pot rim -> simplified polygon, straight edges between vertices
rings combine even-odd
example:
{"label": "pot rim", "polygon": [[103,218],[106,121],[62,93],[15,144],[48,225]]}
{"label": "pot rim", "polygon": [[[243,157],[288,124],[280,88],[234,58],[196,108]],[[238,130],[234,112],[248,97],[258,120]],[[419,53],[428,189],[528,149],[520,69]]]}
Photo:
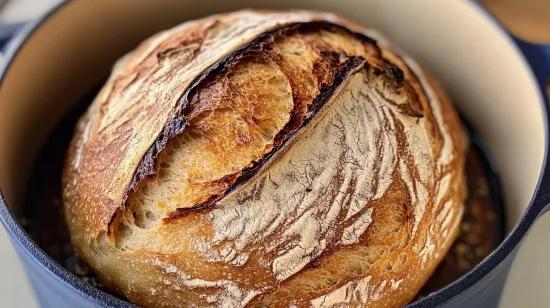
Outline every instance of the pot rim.
{"label": "pot rim", "polygon": [[[19,248],[18,253],[23,252],[27,254],[37,265],[51,275],[57,280],[83,297],[99,304],[104,307],[123,308],[136,307],[136,306],[98,289],[85,282],[56,262],[37,245],[19,223],[15,215],[9,208],[0,185],[0,219],[10,237],[12,243]],[[0,67],[0,89],[12,63],[26,43],[45,22],[52,16],[67,8],[72,1],[64,0],[54,6],[47,12],[24,26],[21,30],[10,42]]]}
{"label": "pot rim", "polygon": [[[550,110],[544,102],[542,89],[538,88],[539,102],[542,106],[545,137],[545,152],[541,170],[533,196],[527,208],[515,226],[496,249],[477,266],[461,277],[445,287],[419,300],[408,305],[409,308],[430,307],[439,305],[452,299],[480,281],[506,259],[510,257],[544,208],[550,201],[550,192],[546,193],[544,187],[550,187],[550,165],[548,164],[550,135],[548,120],[550,116]],[[47,255],[30,237],[20,224],[9,208],[0,188],[0,220],[9,234],[11,241],[35,261],[42,269],[46,271],[59,281],[83,297],[107,307],[135,307],[134,305],[98,289],[81,280]],[[11,42],[0,67],[0,89],[13,61],[29,39],[50,17],[66,8],[71,1],[62,1],[36,20],[29,23]],[[531,74],[532,82],[536,83],[534,75],[525,58],[507,31],[477,2],[465,1],[474,10],[481,14],[496,27],[498,31],[521,58]]]}

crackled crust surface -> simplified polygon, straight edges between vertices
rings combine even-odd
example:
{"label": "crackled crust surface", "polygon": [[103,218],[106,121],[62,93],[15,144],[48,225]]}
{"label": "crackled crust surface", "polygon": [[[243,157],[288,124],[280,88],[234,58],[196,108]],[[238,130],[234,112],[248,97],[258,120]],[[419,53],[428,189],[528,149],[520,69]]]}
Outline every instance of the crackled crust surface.
{"label": "crackled crust surface", "polygon": [[457,116],[441,88],[412,60],[394,53],[386,41],[376,41],[359,27],[329,13],[241,11],[186,23],[152,37],[117,63],[109,80],[78,124],[69,153],[63,178],[65,214],[76,253],[94,269],[106,286],[137,304],[154,307],[342,307],[399,307],[412,299],[445,254],[456,235],[465,193],[463,171],[466,142]]}

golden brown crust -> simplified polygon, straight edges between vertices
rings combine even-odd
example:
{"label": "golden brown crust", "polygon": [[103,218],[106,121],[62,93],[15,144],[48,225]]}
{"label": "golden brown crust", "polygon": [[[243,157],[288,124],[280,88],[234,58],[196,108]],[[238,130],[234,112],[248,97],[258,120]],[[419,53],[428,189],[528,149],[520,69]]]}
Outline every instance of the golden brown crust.
{"label": "golden brown crust", "polygon": [[303,12],[262,12],[242,11],[191,22],[152,37],[116,65],[112,76],[77,127],[64,173],[65,213],[75,250],[98,274],[106,286],[141,305],[164,307],[211,306],[329,307],[341,305],[363,307],[401,306],[411,300],[428,278],[453,242],[462,213],[465,143],[460,121],[440,87],[411,60],[398,57],[392,50],[360,33],[361,28],[330,14]]}
{"label": "golden brown crust", "polygon": [[[79,170],[65,186],[70,200],[73,223],[89,230],[88,234],[97,234],[102,231],[107,232],[106,225],[112,218],[116,210],[124,203],[127,190],[142,159],[165,127],[168,121],[176,112],[182,96],[198,77],[203,76],[205,71],[242,46],[257,38],[261,34],[292,24],[326,19],[324,13],[296,12],[289,14],[276,12],[256,13],[247,10],[232,14],[218,15],[185,23],[178,27],[158,34],[143,42],[136,50],[116,64],[110,79],[93,102],[83,123],[78,126],[83,129],[91,122],[91,126],[85,133],[77,131],[76,135],[85,135],[86,144],[81,147],[74,145],[76,161],[67,165],[67,172]],[[79,190],[80,176],[94,179],[95,184]],[[85,206],[79,206],[79,202],[98,205],[92,209]],[[70,192],[80,192],[73,196]]]}

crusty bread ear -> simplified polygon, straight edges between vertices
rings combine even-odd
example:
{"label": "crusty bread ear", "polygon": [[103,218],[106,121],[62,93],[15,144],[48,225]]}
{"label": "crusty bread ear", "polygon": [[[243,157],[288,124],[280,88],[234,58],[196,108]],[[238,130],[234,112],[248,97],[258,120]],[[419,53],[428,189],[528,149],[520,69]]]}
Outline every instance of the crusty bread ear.
{"label": "crusty bread ear", "polygon": [[118,64],[109,81],[80,122],[71,146],[64,174],[65,215],[76,251],[96,272],[107,287],[140,305],[154,307],[398,307],[410,301],[428,278],[454,240],[463,209],[465,141],[460,122],[444,93],[411,59],[402,59],[386,46],[381,47],[360,28],[331,14],[304,12],[265,12],[243,11],[187,23],[153,37]]}
{"label": "crusty bread ear", "polygon": [[130,210],[126,211],[118,228],[128,232],[118,233],[116,244],[120,249],[133,249],[139,246],[139,240],[145,240],[144,233],[162,223],[162,219],[177,209],[189,208],[208,201],[213,195],[222,195],[231,184],[222,179],[237,173],[257,161],[272,149],[276,134],[281,131],[289,120],[293,106],[292,89],[285,75],[279,70],[274,62],[260,58],[246,60],[229,69],[199,89],[191,102],[191,109],[187,115],[188,127],[184,132],[169,143],[159,159],[160,169],[154,183],[143,183],[129,198]]}

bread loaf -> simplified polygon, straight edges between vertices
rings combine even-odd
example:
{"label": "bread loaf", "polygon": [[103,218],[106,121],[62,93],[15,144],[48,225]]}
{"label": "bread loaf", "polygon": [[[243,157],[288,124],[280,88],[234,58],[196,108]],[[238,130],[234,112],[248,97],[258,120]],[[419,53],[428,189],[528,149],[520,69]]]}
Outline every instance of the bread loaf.
{"label": "bread loaf", "polygon": [[440,87],[412,60],[396,53],[386,42],[362,28],[333,14],[302,11],[280,12],[242,11],[191,21],[151,37],[117,63],[109,79],[78,124],[69,152],[63,176],[65,217],[77,255],[91,266],[106,287],[132,302],[147,307],[399,307],[411,301],[448,250],[456,235],[463,209],[466,141],[458,116]]}

